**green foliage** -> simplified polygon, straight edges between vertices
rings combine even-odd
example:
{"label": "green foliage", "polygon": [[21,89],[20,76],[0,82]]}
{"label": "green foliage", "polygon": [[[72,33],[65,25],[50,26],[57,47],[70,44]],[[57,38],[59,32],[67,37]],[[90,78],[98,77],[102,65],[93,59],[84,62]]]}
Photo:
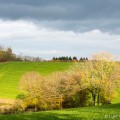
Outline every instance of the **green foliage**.
{"label": "green foliage", "polygon": [[63,108],[73,108],[80,107],[91,106],[92,105],[91,102],[90,95],[87,89],[85,90],[80,90],[80,91],[76,93],[72,96],[64,100],[62,104],[63,106]]}
{"label": "green foliage", "polygon": [[47,81],[50,81],[52,87],[51,88],[51,89],[54,93],[55,96],[61,96],[63,101],[62,102],[62,106],[63,108],[74,107],[78,106],[80,105],[75,103],[77,103],[76,94],[80,89],[80,85],[79,84],[81,81],[81,77],[80,75],[82,74],[77,74],[74,72],[65,71],[63,72],[57,72],[50,75],[49,75],[47,79],[49,80]]}

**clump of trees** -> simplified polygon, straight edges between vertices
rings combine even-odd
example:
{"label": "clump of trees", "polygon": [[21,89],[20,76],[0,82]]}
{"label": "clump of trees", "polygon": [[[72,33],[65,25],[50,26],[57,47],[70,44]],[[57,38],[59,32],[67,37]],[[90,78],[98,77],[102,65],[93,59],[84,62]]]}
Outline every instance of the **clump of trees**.
{"label": "clump of trees", "polygon": [[11,48],[7,47],[9,48],[6,48],[2,46],[0,46],[0,62],[3,62],[15,60],[16,56],[13,52]]}
{"label": "clump of trees", "polygon": [[17,55],[14,53],[13,52],[12,48],[8,47],[0,46],[0,62],[14,61],[22,61],[26,62],[24,61],[33,62],[39,62],[43,61],[43,59],[39,57],[35,57],[27,56]]}
{"label": "clump of trees", "polygon": [[35,72],[26,73],[21,79],[21,83],[20,86],[23,91],[24,95],[22,98],[22,109],[26,110],[29,108],[34,108],[34,110],[41,110],[56,109],[72,107],[86,106],[104,104],[110,104],[112,100],[115,96],[115,91],[116,87],[118,87],[120,83],[120,76],[119,65],[115,60],[114,62],[114,58],[111,54],[107,53],[99,53],[101,54],[97,54],[93,55],[92,61],[87,61],[84,63],[75,63],[70,69],[63,72],[56,72],[51,74],[46,77],[39,74]]}
{"label": "clump of trees", "polygon": [[82,57],[78,60],[81,61],[87,61],[89,59],[86,57]]}
{"label": "clump of trees", "polygon": [[65,56],[61,56],[63,57],[53,57],[52,61],[66,61],[64,62],[73,61],[78,61],[77,57],[75,56],[73,57],[69,56],[71,57]]}
{"label": "clump of trees", "polygon": [[41,62],[45,60],[41,59],[43,58],[37,57],[28,56],[16,55],[16,59],[13,61],[17,61],[28,62]]}
{"label": "clump of trees", "polygon": [[75,56],[73,57],[69,56],[71,57],[65,56],[61,56],[63,57],[54,57],[53,56],[52,61],[60,61],[65,62],[78,61],[87,61],[89,59],[86,57],[82,57],[79,59]]}
{"label": "clump of trees", "polygon": [[77,64],[71,69],[73,69],[78,71],[82,71],[83,72],[82,76],[83,75],[82,79],[86,80],[87,84],[87,89],[89,93],[92,97],[92,104],[95,106],[97,102],[98,106],[101,102],[103,104],[110,103],[111,103],[111,101],[114,97],[115,93],[114,95],[116,84],[116,83],[120,83],[119,82],[118,78],[119,80],[120,78],[116,76],[120,75],[119,74],[119,72],[117,70],[118,67],[116,61],[114,61],[114,57],[110,54],[106,53],[99,53],[101,54],[97,54],[93,55],[92,60],[92,61],[86,63],[81,65]]}

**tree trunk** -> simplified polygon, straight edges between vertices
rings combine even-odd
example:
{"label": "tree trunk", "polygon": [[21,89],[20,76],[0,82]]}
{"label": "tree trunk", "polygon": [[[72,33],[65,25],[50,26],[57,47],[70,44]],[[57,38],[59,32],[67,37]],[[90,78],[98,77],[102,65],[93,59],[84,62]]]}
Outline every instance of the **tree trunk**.
{"label": "tree trunk", "polygon": [[96,94],[94,93],[92,93],[92,98],[93,104],[95,107],[96,98]]}
{"label": "tree trunk", "polygon": [[62,109],[63,105],[63,98],[64,97],[60,96],[60,109]]}
{"label": "tree trunk", "polygon": [[97,97],[97,103],[99,107],[100,101],[100,95],[98,91],[98,97],[97,95],[98,99]]}

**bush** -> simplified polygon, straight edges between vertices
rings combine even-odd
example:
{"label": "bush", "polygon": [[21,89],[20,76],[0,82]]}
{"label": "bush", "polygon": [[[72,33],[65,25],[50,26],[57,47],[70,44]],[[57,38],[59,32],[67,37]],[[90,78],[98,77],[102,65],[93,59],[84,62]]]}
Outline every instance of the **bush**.
{"label": "bush", "polygon": [[[24,98],[23,95],[21,96],[23,97],[22,100],[22,105],[21,105],[23,109],[23,110],[28,111],[26,110],[32,109],[33,111],[44,110],[60,108],[58,104],[58,102],[56,102],[56,96],[59,100],[60,98],[56,93],[55,95],[56,91],[53,91],[55,90],[51,88],[54,88],[52,83],[48,79],[41,75],[35,72],[30,72],[25,74],[24,74],[22,78],[21,79],[20,88],[23,90],[24,94]],[[19,97],[21,97],[20,95]]]}
{"label": "bush", "polygon": [[0,114],[4,114],[4,115],[8,114],[19,113],[17,112],[21,112],[23,111],[19,109],[21,108],[19,102],[17,102],[11,105],[9,104],[10,105],[5,104],[7,105],[1,105],[0,108]]}

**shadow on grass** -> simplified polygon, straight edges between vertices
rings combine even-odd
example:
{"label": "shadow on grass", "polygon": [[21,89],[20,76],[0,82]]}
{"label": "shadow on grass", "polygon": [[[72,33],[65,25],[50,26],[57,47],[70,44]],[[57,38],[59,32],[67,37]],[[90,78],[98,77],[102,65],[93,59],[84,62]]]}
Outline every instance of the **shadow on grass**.
{"label": "shadow on grass", "polygon": [[48,113],[41,112],[43,113],[38,112],[40,113],[23,114],[9,115],[4,116],[6,115],[0,116],[0,120],[85,120],[85,118],[83,117],[79,117],[72,115],[68,114],[64,114],[52,113],[48,112]]}
{"label": "shadow on grass", "polygon": [[[14,115],[0,116],[0,120],[112,120],[110,119],[106,119],[104,116],[106,115],[95,116],[97,115],[91,116],[86,116],[88,115],[84,116],[78,116],[74,114],[69,115],[71,114],[65,114],[51,113],[43,113],[42,111],[42,114],[38,113],[26,114],[23,115],[23,114]],[[118,119],[111,119],[114,120],[120,120]]]}
{"label": "shadow on grass", "polygon": [[98,106],[97,106],[100,110],[101,108],[104,109],[115,109],[113,110],[118,109],[120,110],[120,103],[116,103],[118,104],[111,104]]}
{"label": "shadow on grass", "polygon": [[97,109],[115,109],[113,110],[118,109],[120,110],[120,103],[115,103],[117,104],[111,104],[103,105],[95,106],[83,107],[75,108],[67,109],[63,109],[67,111],[76,110],[77,111],[86,110],[87,107],[88,110],[92,109],[90,110]]}
{"label": "shadow on grass", "polygon": [[[110,104],[108,105],[104,105],[93,107],[86,107],[76,108],[60,110],[48,111],[42,112],[41,110],[41,112],[25,113],[9,115],[2,115],[0,116],[0,120],[109,120],[105,118],[105,116],[106,114],[117,115],[120,113],[120,104]],[[114,120],[119,120],[120,118],[116,119],[111,119]]]}

